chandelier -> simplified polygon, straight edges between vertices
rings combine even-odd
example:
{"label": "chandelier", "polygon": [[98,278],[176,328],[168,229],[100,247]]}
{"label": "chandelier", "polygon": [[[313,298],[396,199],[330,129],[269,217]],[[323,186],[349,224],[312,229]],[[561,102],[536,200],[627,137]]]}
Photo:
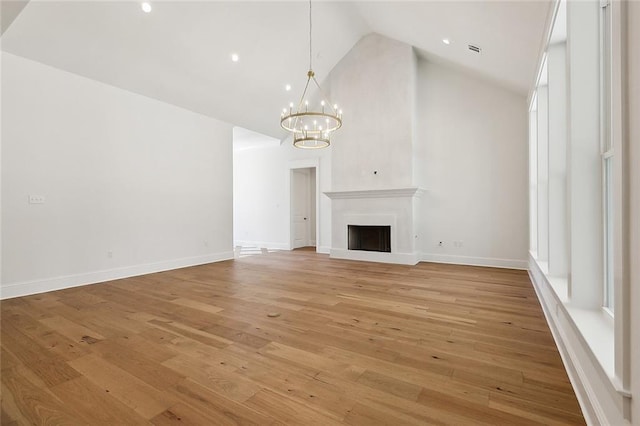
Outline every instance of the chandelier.
{"label": "chandelier", "polygon": [[[329,147],[331,134],[342,126],[342,110],[338,110],[338,106],[329,102],[316,79],[312,66],[312,9],[310,0],[309,5],[309,70],[307,74],[307,81],[303,93],[297,106],[292,102],[282,111],[280,123],[282,128],[292,133],[294,146],[299,148],[312,149]],[[310,108],[309,100],[305,98],[311,82],[317,87],[321,100],[317,109]]]}

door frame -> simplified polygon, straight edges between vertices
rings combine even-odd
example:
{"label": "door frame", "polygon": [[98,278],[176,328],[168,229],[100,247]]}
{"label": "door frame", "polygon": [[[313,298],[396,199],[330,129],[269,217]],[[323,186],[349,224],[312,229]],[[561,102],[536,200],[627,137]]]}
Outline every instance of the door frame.
{"label": "door frame", "polygon": [[308,158],[310,159],[294,160],[290,160],[287,174],[289,185],[289,250],[292,250],[294,245],[294,234],[293,211],[293,171],[296,169],[302,169],[315,168],[315,215],[316,253],[320,244],[320,163],[319,158]]}

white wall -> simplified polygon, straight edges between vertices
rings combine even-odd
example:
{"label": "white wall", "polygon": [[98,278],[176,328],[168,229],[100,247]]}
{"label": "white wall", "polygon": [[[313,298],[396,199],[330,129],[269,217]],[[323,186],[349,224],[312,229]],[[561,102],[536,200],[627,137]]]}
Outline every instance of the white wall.
{"label": "white wall", "polygon": [[[424,149],[425,162],[416,166],[427,193],[423,198],[423,228],[422,249],[425,260],[526,268],[528,243],[527,111],[525,97],[453,68],[420,60],[418,66],[417,141]],[[457,241],[462,242],[462,248],[454,245]],[[443,241],[444,247],[438,247],[438,241]]]}
{"label": "white wall", "polygon": [[333,152],[332,171],[334,191],[410,187],[413,183],[413,139],[414,75],[415,58],[412,46],[375,34],[369,34],[359,41],[330,73],[330,100],[344,110],[343,126],[333,137]]}
{"label": "white wall", "polygon": [[[2,298],[217,260],[232,257],[232,128],[228,124],[7,53],[2,53]],[[28,204],[29,194],[45,196],[45,204]]]}
{"label": "white wall", "polygon": [[253,246],[280,249],[289,249],[289,205],[288,168],[280,146],[268,146],[237,150],[233,152],[234,197],[233,201],[234,209],[234,245]]}
{"label": "white wall", "polygon": [[290,168],[318,167],[313,181],[318,181],[319,193],[318,216],[314,221],[318,223],[319,235],[310,234],[315,239],[318,252],[328,253],[331,243],[331,209],[330,200],[322,192],[331,190],[331,157],[332,147],[320,150],[306,150],[294,148],[288,140],[279,146],[254,147],[247,149],[235,150],[233,155],[234,173],[234,241],[236,245],[264,247],[278,249],[290,249]]}

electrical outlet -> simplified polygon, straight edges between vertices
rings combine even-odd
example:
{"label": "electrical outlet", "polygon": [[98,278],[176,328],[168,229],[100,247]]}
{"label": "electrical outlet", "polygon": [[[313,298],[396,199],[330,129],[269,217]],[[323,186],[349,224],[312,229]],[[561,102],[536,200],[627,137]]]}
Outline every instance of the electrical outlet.
{"label": "electrical outlet", "polygon": [[107,257],[109,258],[113,258],[113,251],[109,250],[108,252],[107,250]]}
{"label": "electrical outlet", "polygon": [[29,199],[29,204],[44,204],[45,202],[45,197],[41,195],[29,195],[28,201]]}

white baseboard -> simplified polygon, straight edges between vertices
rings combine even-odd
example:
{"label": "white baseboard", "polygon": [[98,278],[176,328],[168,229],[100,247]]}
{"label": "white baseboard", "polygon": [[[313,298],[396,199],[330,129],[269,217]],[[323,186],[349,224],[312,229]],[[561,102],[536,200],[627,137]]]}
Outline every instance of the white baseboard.
{"label": "white baseboard", "polygon": [[576,325],[560,296],[555,291],[553,286],[536,260],[530,257],[530,263],[529,274],[546,319],[577,397],[587,424],[592,425],[630,425],[625,417],[629,416],[630,393],[616,389],[613,380],[600,364]]}
{"label": "white baseboard", "polygon": [[259,241],[254,241],[238,240],[234,242],[234,246],[251,247],[263,248],[279,250],[290,250],[291,248],[288,243],[267,242]]}
{"label": "white baseboard", "polygon": [[233,259],[234,255],[233,251],[229,251],[199,256],[191,257],[139,265],[130,266],[99,271],[50,278],[9,284],[3,284],[0,288],[0,299],[7,299],[63,289],[130,277],[209,263],[226,260]]}
{"label": "white baseboard", "polygon": [[330,251],[330,258],[352,260],[398,264],[409,265],[413,265],[417,264],[419,260],[419,254],[403,253],[392,253],[369,251],[352,250],[342,249],[332,249]]}
{"label": "white baseboard", "polygon": [[481,266],[502,268],[528,270],[528,260],[511,259],[489,258],[450,255],[431,253],[422,253],[421,261],[428,262],[454,264],[476,266]]}

